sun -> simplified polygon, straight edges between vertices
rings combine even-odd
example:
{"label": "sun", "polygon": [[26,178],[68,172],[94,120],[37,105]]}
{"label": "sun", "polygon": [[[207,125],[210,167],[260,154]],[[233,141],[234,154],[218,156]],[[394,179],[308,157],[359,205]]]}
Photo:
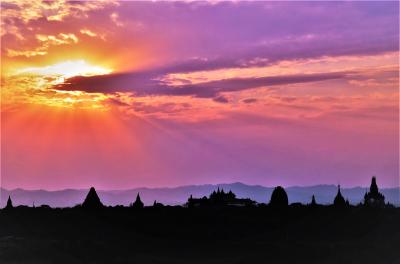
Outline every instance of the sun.
{"label": "sun", "polygon": [[60,63],[48,66],[42,67],[30,67],[17,70],[16,74],[32,74],[46,76],[59,76],[65,78],[69,78],[75,76],[88,76],[101,75],[108,74],[112,72],[112,70],[99,66],[92,65],[88,63],[84,60],[69,60]]}

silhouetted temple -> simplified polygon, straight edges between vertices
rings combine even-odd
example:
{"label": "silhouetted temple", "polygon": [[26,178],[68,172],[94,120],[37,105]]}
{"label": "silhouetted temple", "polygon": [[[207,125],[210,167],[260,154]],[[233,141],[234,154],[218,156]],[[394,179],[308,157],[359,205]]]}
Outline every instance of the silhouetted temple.
{"label": "silhouetted temple", "polygon": [[131,205],[132,208],[140,209],[144,207],[144,205],[142,201],[141,200],[139,193],[138,192],[136,199],[134,203],[132,204]]}
{"label": "silhouetted temple", "polygon": [[243,199],[241,198],[236,198],[236,195],[231,191],[227,192],[226,194],[222,188],[220,191],[219,186],[217,190],[218,191],[213,191],[208,198],[205,196],[202,198],[193,198],[191,194],[190,198],[188,200],[187,205],[188,207],[209,206],[250,206],[255,204],[255,202],[248,198]]}
{"label": "silhouetted temple", "polygon": [[375,177],[372,177],[372,179],[369,192],[364,195],[364,205],[368,206],[377,207],[383,207],[385,204],[385,199],[384,195],[379,192]]}
{"label": "silhouetted temple", "polygon": [[94,187],[91,187],[82,205],[83,208],[88,209],[98,209],[104,207],[97,194]]}
{"label": "silhouetted temple", "polygon": [[317,206],[316,200],[314,195],[312,195],[312,197],[311,201],[310,206],[313,207]]}
{"label": "silhouetted temple", "polygon": [[342,195],[341,193],[340,186],[339,184],[338,187],[338,191],[336,197],[335,196],[333,205],[336,207],[347,207],[345,206],[349,203],[347,202],[346,204],[346,201]]}
{"label": "silhouetted temple", "polygon": [[288,197],[286,192],[283,187],[279,186],[277,186],[273,191],[271,195],[271,197],[269,205],[272,207],[279,208],[283,208],[288,206]]}
{"label": "silhouetted temple", "polygon": [[11,199],[9,195],[7,202],[7,203],[4,209],[5,209],[9,210],[13,208],[12,200]]}

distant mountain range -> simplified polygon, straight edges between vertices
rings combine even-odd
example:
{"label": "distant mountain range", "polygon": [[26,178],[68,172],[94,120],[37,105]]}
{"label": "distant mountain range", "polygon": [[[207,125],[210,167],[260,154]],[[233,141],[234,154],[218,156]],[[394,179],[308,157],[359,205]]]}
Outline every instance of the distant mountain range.
{"label": "distant mountain range", "polygon": [[[168,205],[175,205],[184,204],[190,195],[194,197],[199,197],[208,196],[211,192],[219,187],[227,191],[231,190],[240,198],[249,198],[260,203],[268,203],[272,192],[274,188],[257,185],[248,185],[240,183],[209,185],[192,185],[170,188],[137,188],[125,190],[97,190],[98,195],[105,205],[128,205],[135,200],[137,193],[140,193],[141,198],[145,205],[151,205],[155,201]],[[18,205],[39,206],[46,203],[52,207],[70,207],[82,203],[88,191],[84,189],[68,189],[56,191],[16,189],[12,190],[1,189],[0,199],[0,207],[4,207],[7,201],[8,195],[11,195],[14,205]],[[331,204],[337,192],[337,186],[333,185],[315,185],[317,186],[299,187],[286,187],[290,203],[299,202],[304,204],[309,203],[313,194],[314,194],[318,203],[323,204]],[[351,204],[357,204],[362,201],[367,187],[356,187],[352,188],[342,188],[342,195],[349,200]],[[397,206],[400,206],[400,187],[395,188],[383,188],[379,191],[384,194],[387,201]]]}

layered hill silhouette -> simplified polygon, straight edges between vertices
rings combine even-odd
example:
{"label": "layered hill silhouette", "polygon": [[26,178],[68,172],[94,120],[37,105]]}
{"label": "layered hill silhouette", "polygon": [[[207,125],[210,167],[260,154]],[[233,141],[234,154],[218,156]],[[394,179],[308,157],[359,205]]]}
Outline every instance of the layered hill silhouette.
{"label": "layered hill silhouette", "polygon": [[[201,185],[193,185],[170,188],[138,188],[126,190],[97,190],[97,193],[100,197],[104,205],[123,205],[128,206],[132,201],[132,197],[136,197],[139,192],[144,205],[152,205],[155,200],[170,205],[176,205],[185,203],[190,195],[197,197],[202,197],[210,193],[219,187],[227,190],[231,190],[236,194],[238,198],[250,198],[255,201],[261,203],[268,203],[274,187],[266,187],[258,185],[248,185],[241,183],[231,183],[233,184]],[[15,189],[11,190],[1,189],[1,194],[0,208],[6,205],[8,197],[11,196],[15,205],[26,205],[30,206],[34,204],[38,206],[44,204],[50,205],[52,207],[70,207],[82,203],[88,193],[88,189],[69,189],[57,191]],[[331,204],[337,192],[337,185],[315,185],[317,186],[299,187],[289,187],[285,188],[288,196],[288,202],[293,203],[298,202],[306,204],[310,202],[312,195],[314,195],[319,204]],[[369,187],[355,187],[353,188],[341,188],[341,193],[348,199],[351,204],[357,204],[363,201],[365,194]],[[386,201],[400,207],[400,187],[395,188],[381,188],[380,192],[386,197]]]}

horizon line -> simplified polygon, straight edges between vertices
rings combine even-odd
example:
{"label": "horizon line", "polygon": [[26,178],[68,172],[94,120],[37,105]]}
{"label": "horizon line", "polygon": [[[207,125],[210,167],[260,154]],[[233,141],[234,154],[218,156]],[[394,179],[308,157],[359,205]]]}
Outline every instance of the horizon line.
{"label": "horizon line", "polygon": [[[361,185],[353,186],[344,186],[340,184],[326,183],[311,185],[293,185],[285,186],[283,185],[267,186],[259,184],[249,184],[237,181],[238,182],[224,183],[220,183],[212,184],[214,183],[195,184],[191,184],[171,186],[148,187],[144,186],[136,187],[130,187],[123,189],[106,189],[98,188],[92,185],[85,188],[80,188],[82,187],[77,188],[69,187],[71,188],[51,189],[41,189],[43,188],[35,189],[30,189],[18,187],[14,188],[10,188],[0,187],[1,190],[12,191],[20,190],[29,191],[39,191],[54,192],[72,190],[89,190],[92,186],[98,191],[127,191],[137,189],[147,189],[151,190],[160,189],[174,189],[186,187],[214,186],[217,187],[221,185],[227,185],[240,184],[252,187],[274,188],[278,186],[282,186],[284,188],[302,188],[322,186],[336,186],[340,185],[341,189],[368,188],[370,186],[359,186]],[[389,186],[379,187],[379,189],[400,189],[400,184],[397,186]]]}

